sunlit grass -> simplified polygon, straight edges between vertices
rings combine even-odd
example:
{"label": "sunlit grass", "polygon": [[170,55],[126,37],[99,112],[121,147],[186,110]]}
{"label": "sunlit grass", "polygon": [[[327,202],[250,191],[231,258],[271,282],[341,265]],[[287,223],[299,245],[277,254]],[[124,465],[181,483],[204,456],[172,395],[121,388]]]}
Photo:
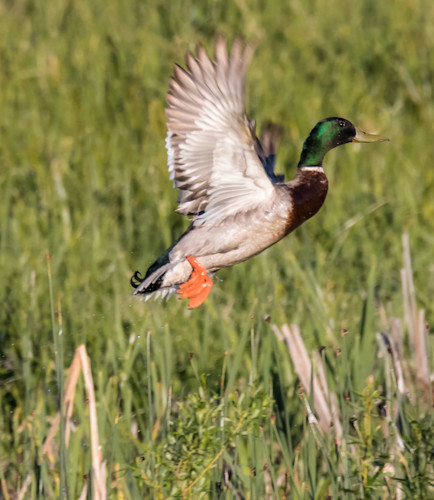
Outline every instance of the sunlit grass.
{"label": "sunlit grass", "polygon": [[[50,454],[42,451],[62,401],[67,373],[79,345],[85,344],[92,370],[100,444],[107,491],[113,498],[242,498],[340,498],[428,498],[432,493],[432,426],[429,395],[416,383],[418,363],[412,345],[406,295],[402,293],[403,233],[409,234],[417,309],[424,309],[428,326],[434,322],[434,183],[432,127],[434,120],[432,58],[434,47],[434,4],[405,0],[391,7],[384,2],[295,1],[243,2],[84,2],[33,2],[22,0],[0,4],[0,478],[3,497],[53,498],[65,493],[71,499],[94,487],[88,397],[81,373],[75,387],[69,442],[66,446],[63,425],[50,442]],[[219,273],[209,299],[199,310],[189,311],[185,302],[145,303],[131,299],[129,278],[136,269],[144,270],[189,223],[175,213],[176,196],[166,172],[164,98],[174,62],[182,63],[184,53],[202,42],[211,52],[218,33],[232,40],[240,34],[258,46],[247,76],[247,113],[261,125],[268,119],[283,123],[285,132],[278,157],[278,170],[293,178],[302,142],[314,124],[325,116],[341,115],[365,129],[391,137],[390,144],[339,147],[325,158],[331,191],[321,212],[291,236],[247,263]],[[321,348],[329,390],[336,395],[345,445],[352,453],[334,447],[335,434],[320,432],[308,418],[306,402],[315,409],[315,392],[302,386],[287,349],[270,327],[298,324],[308,353]],[[397,393],[390,356],[377,335],[396,332],[396,318],[401,319],[405,396]],[[432,367],[432,345],[426,349]]]}

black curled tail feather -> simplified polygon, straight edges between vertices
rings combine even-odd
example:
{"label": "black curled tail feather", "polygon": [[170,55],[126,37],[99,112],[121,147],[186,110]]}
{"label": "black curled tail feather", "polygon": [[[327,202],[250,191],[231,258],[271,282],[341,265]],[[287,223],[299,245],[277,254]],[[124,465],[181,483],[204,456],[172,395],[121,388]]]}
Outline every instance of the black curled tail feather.
{"label": "black curled tail feather", "polygon": [[138,271],[136,271],[130,280],[131,286],[136,289],[137,288],[138,288],[141,283],[145,280],[145,277],[141,275],[142,274]]}
{"label": "black curled tail feather", "polygon": [[156,291],[160,289],[163,281],[164,275],[162,275],[154,281],[153,281],[146,286],[139,290],[137,290],[141,284],[145,281],[146,277],[142,277],[141,273],[137,270],[132,277],[130,281],[132,287],[136,289],[134,294],[148,294]]}
{"label": "black curled tail feather", "polygon": [[159,290],[162,288],[164,276],[168,269],[174,265],[170,263],[169,254],[173,246],[173,245],[158,257],[159,258],[149,267],[144,276],[138,271],[135,272],[130,281],[133,288],[135,288],[134,295],[141,294],[150,294]]}
{"label": "black curled tail feather", "polygon": [[169,254],[175,245],[175,243],[164,252],[157,259],[148,269],[144,276],[138,271],[135,272],[130,281],[133,288],[135,288],[134,295],[141,294],[149,294],[159,290],[162,286],[165,273],[171,266]]}
{"label": "black curled tail feather", "polygon": [[[143,289],[136,292],[135,293],[141,294],[145,294],[154,292],[161,288],[162,283],[164,275],[163,275],[155,281],[151,283]],[[136,271],[130,280],[131,286],[136,289],[144,282],[148,275],[144,276],[141,275],[140,271]]]}

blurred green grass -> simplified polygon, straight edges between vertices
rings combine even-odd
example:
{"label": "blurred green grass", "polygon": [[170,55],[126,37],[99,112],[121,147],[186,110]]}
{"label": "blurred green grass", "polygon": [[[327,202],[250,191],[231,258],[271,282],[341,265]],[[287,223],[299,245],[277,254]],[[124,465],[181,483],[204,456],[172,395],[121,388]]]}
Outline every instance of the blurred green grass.
{"label": "blurred green grass", "polygon": [[[272,323],[297,322],[310,349],[324,344],[335,350],[341,345],[340,328],[350,330],[346,365],[329,358],[337,393],[354,392],[352,404],[363,413],[362,393],[372,375],[379,391],[385,378],[377,358],[376,332],[382,327],[374,305],[375,288],[390,317],[403,317],[400,271],[402,264],[401,233],[409,232],[418,304],[425,309],[428,325],[434,321],[434,191],[433,92],[434,6],[431,2],[403,0],[390,7],[386,2],[293,1],[237,2],[81,1],[36,2],[19,0],[0,4],[0,470],[12,498],[28,474],[32,476],[31,497],[57,495],[64,487],[72,499],[80,493],[91,464],[84,395],[75,402],[76,433],[66,453],[66,483],[59,484],[60,460],[50,463],[41,456],[41,447],[59,402],[45,253],[51,254],[55,310],[59,296],[63,315],[63,368],[69,367],[77,344],[86,343],[94,374],[102,447],[112,493],[121,487],[127,498],[182,494],[166,488],[179,470],[167,459],[164,477],[155,462],[172,434],[170,418],[179,426],[187,414],[169,416],[168,393],[174,402],[185,401],[186,412],[213,405],[213,394],[221,394],[222,369],[226,365],[223,410],[236,420],[236,394],[255,382],[246,399],[253,406],[267,399],[264,438],[259,438],[261,425],[253,418],[237,441],[236,452],[229,451],[196,493],[210,491],[212,483],[221,483],[222,495],[235,495],[237,490],[258,499],[264,490],[262,464],[283,454],[292,489],[299,483],[297,464],[310,463],[311,482],[294,497],[324,498],[331,482],[325,479],[320,452],[315,463],[315,443],[306,439],[303,405],[297,395],[298,380],[264,318],[270,315]],[[211,52],[217,35],[252,39],[257,47],[247,78],[247,112],[260,125],[270,118],[286,128],[278,156],[278,170],[293,178],[303,140],[317,121],[331,114],[346,117],[364,129],[390,136],[390,144],[338,148],[327,156],[325,164],[330,183],[329,197],[319,214],[284,241],[248,262],[220,273],[210,298],[200,310],[188,311],[185,302],[144,303],[131,299],[129,278],[136,269],[144,270],[189,223],[175,213],[176,195],[168,179],[166,166],[164,100],[173,65],[200,42]],[[236,491],[231,491],[222,477],[229,466]],[[269,422],[271,412],[280,414],[279,431]],[[136,462],[144,452],[149,471],[144,473]],[[278,412],[271,402],[279,390],[282,401]],[[151,331],[151,358],[146,356],[147,331]],[[215,450],[227,442],[221,436],[210,449]],[[359,480],[356,472],[345,487],[351,488]],[[414,416],[415,426],[423,424],[422,412]],[[298,460],[297,448],[311,458]],[[382,490],[374,483],[372,498]],[[154,422],[162,427],[153,437]],[[143,481],[150,476],[158,488]],[[192,423],[187,434],[198,430]],[[337,478],[333,492],[340,492]]]}

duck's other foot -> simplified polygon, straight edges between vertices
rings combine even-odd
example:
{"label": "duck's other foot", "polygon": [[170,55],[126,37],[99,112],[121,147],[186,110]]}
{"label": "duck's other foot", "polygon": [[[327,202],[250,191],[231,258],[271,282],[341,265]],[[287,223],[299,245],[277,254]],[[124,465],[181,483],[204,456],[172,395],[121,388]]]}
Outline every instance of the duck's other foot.
{"label": "duck's other foot", "polygon": [[206,269],[200,264],[196,258],[192,256],[188,256],[187,259],[193,268],[192,274],[187,282],[179,286],[177,292],[182,299],[189,299],[189,308],[192,309],[198,307],[205,301],[209,294],[213,285],[213,281],[208,275]]}

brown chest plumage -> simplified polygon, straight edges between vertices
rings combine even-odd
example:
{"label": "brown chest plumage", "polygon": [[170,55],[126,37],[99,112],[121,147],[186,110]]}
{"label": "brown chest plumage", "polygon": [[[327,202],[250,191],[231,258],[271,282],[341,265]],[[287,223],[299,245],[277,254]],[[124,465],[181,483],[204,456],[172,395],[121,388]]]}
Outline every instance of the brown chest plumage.
{"label": "brown chest plumage", "polygon": [[328,188],[328,183],[327,178],[323,172],[315,171],[299,171],[296,179],[287,185],[290,193],[293,205],[292,209],[288,215],[286,230],[286,234],[288,234],[308,219],[315,215],[323,204],[327,194]]}

